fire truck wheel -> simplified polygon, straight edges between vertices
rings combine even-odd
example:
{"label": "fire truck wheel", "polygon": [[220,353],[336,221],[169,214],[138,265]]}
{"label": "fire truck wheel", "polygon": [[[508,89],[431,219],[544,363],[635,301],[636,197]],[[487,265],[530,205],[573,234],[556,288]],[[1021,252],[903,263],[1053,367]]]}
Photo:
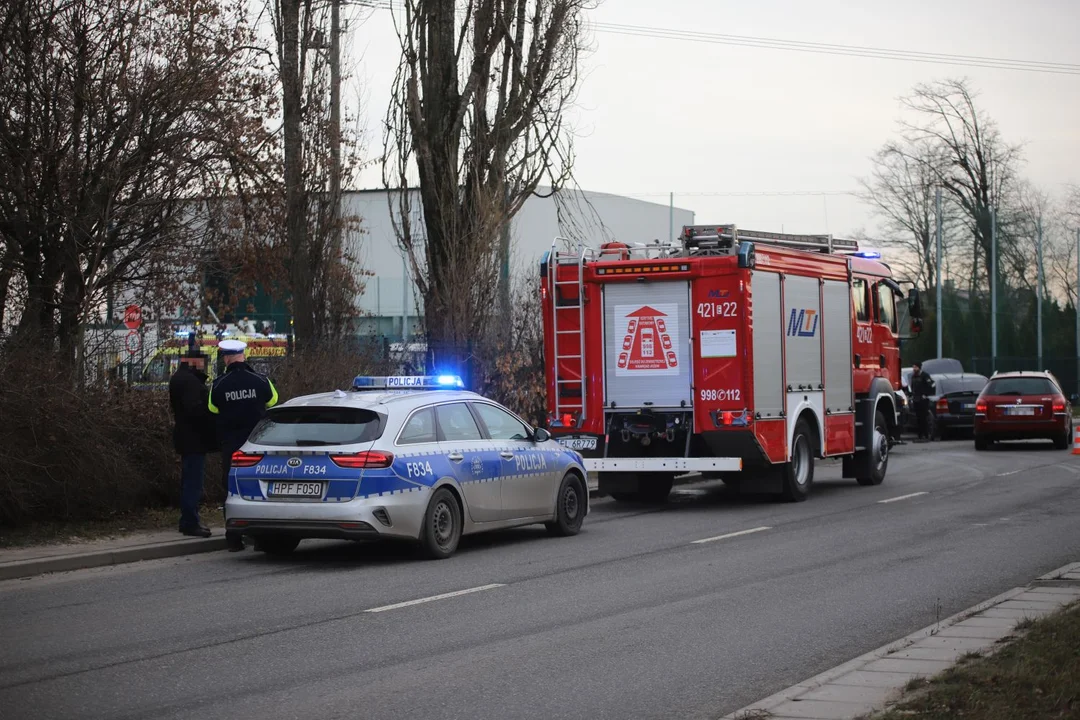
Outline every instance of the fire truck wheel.
{"label": "fire truck wheel", "polygon": [[544,525],[550,534],[558,536],[569,536],[576,535],[580,530],[583,522],[585,509],[585,501],[582,481],[577,474],[570,472],[564,478],[560,486],[558,494],[555,520]]}
{"label": "fire truck wheel", "polygon": [[871,454],[871,474],[866,477],[861,477],[856,480],[861,486],[873,486],[882,484],[886,474],[889,457],[888,429],[884,415],[880,410],[876,412],[873,436],[869,450]]}
{"label": "fire truck wheel", "polygon": [[792,442],[792,451],[791,460],[784,465],[781,471],[782,475],[782,498],[789,502],[800,502],[806,500],[813,481],[814,469],[814,456],[813,443],[814,435],[809,425],[804,419],[800,419],[796,424]]}

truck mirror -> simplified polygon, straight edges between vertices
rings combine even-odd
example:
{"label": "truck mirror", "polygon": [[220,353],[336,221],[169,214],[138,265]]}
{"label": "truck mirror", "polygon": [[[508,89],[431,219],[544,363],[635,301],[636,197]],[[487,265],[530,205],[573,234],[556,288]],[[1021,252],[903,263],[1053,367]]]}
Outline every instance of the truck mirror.
{"label": "truck mirror", "polygon": [[908,294],[908,301],[911,317],[914,319],[918,319],[923,317],[923,313],[920,294],[917,288],[912,288]]}
{"label": "truck mirror", "polygon": [[911,335],[918,335],[922,330],[922,319],[918,317],[911,317]]}

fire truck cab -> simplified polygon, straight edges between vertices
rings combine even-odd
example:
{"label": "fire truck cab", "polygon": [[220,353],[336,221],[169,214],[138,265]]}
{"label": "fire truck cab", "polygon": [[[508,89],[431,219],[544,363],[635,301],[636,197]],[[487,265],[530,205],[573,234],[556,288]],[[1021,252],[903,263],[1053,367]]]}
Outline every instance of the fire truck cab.
{"label": "fire truck cab", "polygon": [[600,491],[619,500],[657,502],[666,498],[677,475],[696,471],[751,493],[777,493],[791,501],[805,500],[812,484],[815,458],[843,458],[843,475],[863,485],[880,485],[886,474],[891,445],[899,430],[895,390],[900,387],[899,318],[910,313],[916,333],[922,312],[916,290],[898,314],[897,301],[906,299],[888,266],[853,242],[825,236],[753,232],[731,225],[685,226],[677,243],[608,247],[599,252],[557,238],[540,263],[549,429],[561,443],[584,454],[587,469],[599,474]]}

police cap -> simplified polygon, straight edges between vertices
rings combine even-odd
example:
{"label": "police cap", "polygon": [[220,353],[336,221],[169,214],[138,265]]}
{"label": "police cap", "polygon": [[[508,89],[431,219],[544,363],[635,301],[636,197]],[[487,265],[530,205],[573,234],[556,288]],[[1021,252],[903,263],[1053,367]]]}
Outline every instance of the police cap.
{"label": "police cap", "polygon": [[227,355],[242,354],[246,348],[246,343],[238,340],[223,340],[218,344],[219,352],[223,355]]}

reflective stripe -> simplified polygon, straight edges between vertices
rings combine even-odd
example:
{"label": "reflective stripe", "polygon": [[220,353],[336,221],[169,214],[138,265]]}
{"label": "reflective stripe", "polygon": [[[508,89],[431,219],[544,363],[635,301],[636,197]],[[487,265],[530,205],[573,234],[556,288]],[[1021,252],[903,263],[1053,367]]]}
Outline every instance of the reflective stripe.
{"label": "reflective stripe", "polygon": [[272,382],[268,377],[267,382],[269,385],[272,392],[272,396],[265,406],[268,408],[275,406],[277,404],[279,397],[276,388]]}
{"label": "reflective stripe", "polygon": [[208,395],[208,407],[209,411],[213,414],[219,414],[219,410],[213,402],[212,397],[213,389]]}

